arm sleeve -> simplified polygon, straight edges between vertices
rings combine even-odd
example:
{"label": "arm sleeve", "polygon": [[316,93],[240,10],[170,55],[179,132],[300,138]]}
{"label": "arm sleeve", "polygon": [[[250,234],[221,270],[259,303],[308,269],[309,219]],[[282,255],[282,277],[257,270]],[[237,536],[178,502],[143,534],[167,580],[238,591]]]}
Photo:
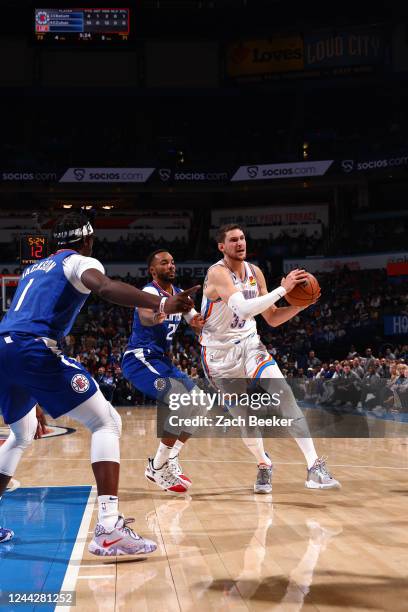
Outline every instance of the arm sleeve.
{"label": "arm sleeve", "polygon": [[286,289],[283,287],[279,287],[266,295],[249,299],[245,299],[241,292],[237,292],[232,295],[231,296],[228,301],[228,307],[238,316],[243,319],[260,314],[266,310],[286,294]]}
{"label": "arm sleeve", "polygon": [[196,316],[198,313],[193,307],[189,312],[183,315],[184,318],[187,323],[190,323],[194,316]]}

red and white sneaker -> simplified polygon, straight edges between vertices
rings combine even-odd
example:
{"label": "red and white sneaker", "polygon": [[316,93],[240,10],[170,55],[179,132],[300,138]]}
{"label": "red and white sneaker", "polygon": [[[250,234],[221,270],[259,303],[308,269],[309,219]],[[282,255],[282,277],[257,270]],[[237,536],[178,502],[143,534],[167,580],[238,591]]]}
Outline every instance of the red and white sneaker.
{"label": "red and white sneaker", "polygon": [[88,547],[90,553],[100,556],[110,556],[133,555],[148,554],[154,552],[157,547],[156,543],[140,536],[131,529],[128,524],[134,522],[133,518],[126,519],[120,515],[116,524],[112,531],[107,531],[103,525],[99,523],[96,525],[93,538]]}
{"label": "red and white sneaker", "polygon": [[170,458],[168,459],[169,466],[174,472],[174,474],[184,481],[185,485],[186,485],[188,489],[192,484],[192,482],[190,478],[184,474],[180,464],[179,461],[178,455],[174,456],[176,457]]}
{"label": "red and white sneaker", "polygon": [[173,462],[170,466],[170,462],[168,461],[159,469],[154,468],[153,463],[153,459],[148,458],[148,463],[145,472],[145,477],[156,484],[161,488],[165,490],[177,493],[185,493],[188,487],[188,483],[175,473],[175,466]]}

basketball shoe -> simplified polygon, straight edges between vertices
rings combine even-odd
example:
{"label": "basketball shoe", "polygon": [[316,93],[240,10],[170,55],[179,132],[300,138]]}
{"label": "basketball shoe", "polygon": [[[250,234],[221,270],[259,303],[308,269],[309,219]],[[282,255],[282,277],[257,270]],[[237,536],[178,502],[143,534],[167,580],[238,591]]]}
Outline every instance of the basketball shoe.
{"label": "basketball shoe", "polygon": [[272,492],[272,473],[273,469],[272,465],[262,464],[258,464],[258,472],[256,481],[254,485],[254,493],[263,494],[268,494]]}
{"label": "basketball shoe", "polygon": [[14,535],[14,533],[11,529],[3,528],[5,527],[0,527],[0,543],[5,542],[6,542],[12,539]]}
{"label": "basketball shoe", "polygon": [[134,522],[134,518],[125,518],[119,514],[118,520],[113,530],[109,531],[100,523],[96,525],[93,538],[88,547],[90,553],[100,556],[112,556],[131,555],[148,554],[154,552],[157,547],[156,543],[140,536],[131,529],[128,524]]}
{"label": "basketball shoe", "polygon": [[326,457],[321,457],[316,460],[311,468],[307,470],[307,477],[305,483],[305,487],[312,489],[322,489],[341,488],[340,483],[331,475],[326,466]]}
{"label": "basketball shoe", "polygon": [[174,463],[170,464],[168,460],[161,468],[157,469],[153,466],[153,459],[148,458],[148,463],[145,472],[145,477],[156,484],[162,489],[178,493],[182,493],[186,492],[189,485],[180,476],[175,473],[176,467]]}
{"label": "basketball shoe", "polygon": [[174,457],[169,459],[168,461],[170,469],[173,471],[176,476],[183,480],[188,489],[192,484],[192,483],[191,479],[184,474],[182,470],[181,466],[179,462],[178,455]]}

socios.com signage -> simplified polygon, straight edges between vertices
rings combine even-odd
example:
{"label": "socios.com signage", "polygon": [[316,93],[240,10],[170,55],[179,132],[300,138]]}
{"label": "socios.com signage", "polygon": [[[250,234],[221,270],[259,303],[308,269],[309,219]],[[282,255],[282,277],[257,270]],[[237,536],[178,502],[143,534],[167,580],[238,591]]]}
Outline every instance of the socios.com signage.
{"label": "socios.com signage", "polygon": [[384,170],[396,169],[400,167],[408,166],[408,155],[401,155],[399,156],[391,157],[385,156],[381,158],[363,160],[345,159],[340,162],[340,169],[346,174],[350,174],[354,172],[362,172]]}
{"label": "socios.com signage", "polygon": [[252,165],[248,166],[240,166],[231,179],[231,181],[246,181],[265,180],[299,178],[305,178],[325,175],[328,170],[332,165],[334,160],[325,160],[323,161],[289,163]]}
{"label": "socios.com signage", "polygon": [[73,183],[145,183],[153,173],[156,168],[79,168],[69,168],[62,176],[58,182]]}

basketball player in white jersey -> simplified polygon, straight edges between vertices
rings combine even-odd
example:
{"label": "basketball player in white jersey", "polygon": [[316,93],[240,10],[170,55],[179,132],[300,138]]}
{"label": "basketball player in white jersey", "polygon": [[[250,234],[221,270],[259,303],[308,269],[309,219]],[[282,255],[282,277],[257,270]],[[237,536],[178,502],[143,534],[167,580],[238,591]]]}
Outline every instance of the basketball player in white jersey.
{"label": "basketball player in white jersey", "polygon": [[[209,268],[204,285],[202,315],[205,321],[200,340],[202,347],[202,362],[207,379],[222,379],[253,378],[258,380],[265,389],[266,379],[284,378],[280,369],[259,338],[254,316],[261,314],[269,325],[274,327],[282,324],[298,314],[302,308],[294,306],[276,308],[275,303],[305,279],[305,270],[294,270],[282,279],[281,286],[268,293],[265,278],[260,268],[246,262],[246,243],[244,233],[239,225],[231,224],[220,227],[216,237],[218,248],[223,255],[222,259]],[[295,437],[296,441],[304,455],[307,463],[306,487],[314,489],[339,488],[340,484],[327,470],[324,459],[318,457],[311,436]],[[272,489],[272,463],[264,448],[262,437],[242,437],[243,441],[257,460],[258,473],[254,488],[254,493],[270,493]],[[285,386],[283,416],[292,415],[300,422],[303,416],[289,387]],[[304,431],[308,432],[307,425]]]}

